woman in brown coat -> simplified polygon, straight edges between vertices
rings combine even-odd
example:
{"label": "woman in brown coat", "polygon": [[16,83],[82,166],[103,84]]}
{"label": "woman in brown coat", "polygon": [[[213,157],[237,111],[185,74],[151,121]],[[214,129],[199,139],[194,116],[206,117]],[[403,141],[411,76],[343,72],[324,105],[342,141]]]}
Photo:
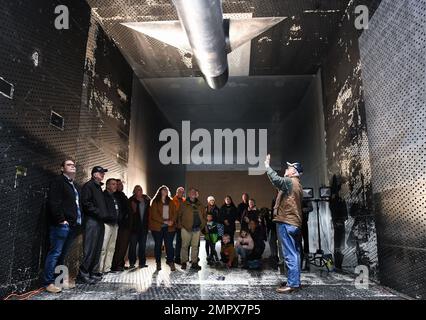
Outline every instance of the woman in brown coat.
{"label": "woman in brown coat", "polygon": [[174,254],[173,241],[176,229],[177,212],[176,207],[170,196],[170,192],[168,187],[163,185],[157,191],[151,203],[149,210],[149,226],[155,242],[155,255],[157,266],[157,270],[161,270],[161,250],[163,242],[165,246],[167,259],[166,260],[172,271],[176,270],[174,263]]}

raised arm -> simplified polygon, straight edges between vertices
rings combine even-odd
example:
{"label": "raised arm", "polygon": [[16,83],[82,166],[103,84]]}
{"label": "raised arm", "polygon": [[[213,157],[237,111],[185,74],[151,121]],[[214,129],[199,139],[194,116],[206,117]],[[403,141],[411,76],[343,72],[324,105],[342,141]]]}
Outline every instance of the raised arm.
{"label": "raised arm", "polygon": [[268,155],[265,161],[265,166],[267,170],[266,172],[271,183],[278,189],[284,192],[289,193],[291,189],[292,185],[292,182],[290,178],[284,177],[280,177],[277,172],[273,170],[270,166],[270,155]]}

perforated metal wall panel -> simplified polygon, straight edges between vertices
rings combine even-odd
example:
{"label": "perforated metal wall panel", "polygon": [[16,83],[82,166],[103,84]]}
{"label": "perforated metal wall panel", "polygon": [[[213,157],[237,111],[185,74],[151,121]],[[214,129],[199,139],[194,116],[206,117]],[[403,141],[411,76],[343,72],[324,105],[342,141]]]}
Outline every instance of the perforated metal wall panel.
{"label": "perforated metal wall panel", "polygon": [[336,265],[353,272],[358,265],[366,265],[369,269],[369,277],[377,279],[378,266],[375,215],[372,198],[371,185],[371,174],[369,148],[369,140],[365,115],[365,107],[361,74],[363,70],[360,61],[358,38],[362,31],[355,29],[354,25],[355,17],[355,6],[368,4],[372,16],[380,1],[368,1],[357,0],[351,2],[342,21],[342,26],[338,31],[327,55],[322,64],[324,93],[324,114],[325,120],[327,164],[329,183],[335,193],[342,199],[345,209],[341,206],[339,210],[332,211],[332,221],[334,228],[334,256]]}
{"label": "perforated metal wall panel", "polygon": [[[44,256],[47,248],[44,197],[51,178],[59,173],[60,162],[69,157],[76,159],[79,173],[77,179],[80,184],[86,181],[93,164],[109,167],[111,176],[126,178],[128,156],[132,71],[114,44],[93,20],[88,42],[90,19],[90,8],[84,0],[54,1],[35,0],[31,1],[12,1],[0,0],[1,26],[0,41],[0,77],[14,85],[15,92],[12,100],[0,94],[0,244],[0,297],[12,291],[20,291],[39,286],[39,276],[44,264]],[[58,30],[54,27],[55,7],[60,4],[68,6],[70,13],[70,30]],[[78,257],[81,252],[81,239],[78,240],[69,258],[73,274],[79,262]],[[49,124],[52,109],[64,119],[63,131]]]}
{"label": "perforated metal wall panel", "polygon": [[[7,292],[24,289],[38,281],[39,267],[43,260],[44,240],[46,224],[43,213],[43,198],[50,179],[59,171],[59,167],[64,157],[75,157],[77,148],[77,135],[79,120],[85,51],[90,12],[85,1],[60,1],[68,6],[73,17],[70,21],[70,30],[57,30],[54,26],[54,10],[59,1],[12,1],[0,0],[1,17],[0,22],[0,76],[15,86],[13,100],[0,95],[0,288],[0,296]],[[51,109],[63,116],[65,125],[62,131],[50,125]],[[38,52],[38,63],[34,56],[34,52]]]}
{"label": "perforated metal wall panel", "polygon": [[367,124],[370,147],[372,174],[372,185],[377,216],[378,247],[380,271],[380,280],[384,284],[416,297],[426,298],[426,261],[425,257],[426,239],[426,114],[426,98],[425,94],[426,82],[426,0],[393,1],[383,0],[370,23],[370,29],[364,32],[360,40],[366,107]]}

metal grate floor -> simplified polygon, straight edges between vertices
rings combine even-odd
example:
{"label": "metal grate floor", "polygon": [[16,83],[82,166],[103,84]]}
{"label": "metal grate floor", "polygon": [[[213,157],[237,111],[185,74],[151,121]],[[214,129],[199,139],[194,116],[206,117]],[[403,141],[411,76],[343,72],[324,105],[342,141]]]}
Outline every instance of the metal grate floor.
{"label": "metal grate floor", "polygon": [[404,299],[403,297],[375,283],[371,283],[368,289],[355,289],[355,279],[353,275],[334,272],[327,273],[326,271],[311,267],[311,272],[302,273],[302,289],[289,295],[277,294],[275,290],[279,283],[285,279],[279,272],[268,267],[266,262],[263,271],[251,271],[238,268],[229,270],[215,268],[207,266],[203,246],[201,246],[200,254],[202,270],[198,272],[190,270],[181,270],[179,265],[176,265],[178,271],[172,272],[163,260],[163,269],[157,273],[154,259],[147,260],[148,268],[127,270],[121,273],[106,274],[101,282],[95,285],[85,285],[77,284],[75,289],[63,291],[59,294],[50,294],[44,291],[32,299],[37,300],[174,300],[231,300],[323,300],[346,300],[351,299],[366,300]]}

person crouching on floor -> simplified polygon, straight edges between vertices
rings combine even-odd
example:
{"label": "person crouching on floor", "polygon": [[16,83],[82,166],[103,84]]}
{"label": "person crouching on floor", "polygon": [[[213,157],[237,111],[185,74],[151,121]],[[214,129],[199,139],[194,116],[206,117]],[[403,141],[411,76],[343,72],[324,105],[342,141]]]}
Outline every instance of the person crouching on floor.
{"label": "person crouching on floor", "polygon": [[236,258],[236,254],[233,242],[231,242],[231,238],[229,234],[224,234],[222,238],[221,255],[221,260],[226,266],[228,268],[236,267],[238,262],[238,259]]}
{"label": "person crouching on floor", "polygon": [[239,256],[241,257],[241,264],[243,268],[247,268],[247,258],[251,253],[254,247],[254,243],[252,238],[250,234],[248,233],[247,229],[242,229],[236,243],[235,247]]}
{"label": "person crouching on floor", "polygon": [[250,234],[254,244],[253,249],[247,257],[247,264],[249,269],[258,270],[262,268],[262,256],[265,249],[264,235],[260,226],[257,220],[250,220],[249,225],[249,234]]}

